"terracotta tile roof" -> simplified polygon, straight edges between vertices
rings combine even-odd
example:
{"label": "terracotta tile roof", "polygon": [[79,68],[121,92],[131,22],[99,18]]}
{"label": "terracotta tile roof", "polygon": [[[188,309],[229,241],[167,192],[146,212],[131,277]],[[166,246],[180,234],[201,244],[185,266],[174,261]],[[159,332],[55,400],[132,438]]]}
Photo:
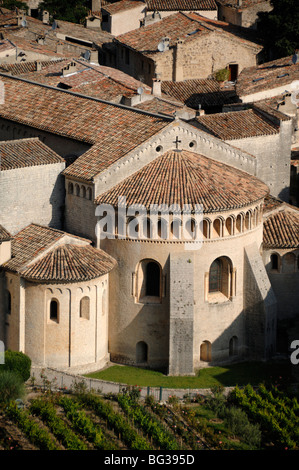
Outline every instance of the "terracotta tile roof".
{"label": "terracotta tile roof", "polygon": [[145,9],[145,4],[143,1],[131,0],[123,0],[113,3],[104,5],[101,9],[107,12],[111,14],[110,15],[116,14],[120,12],[132,9],[139,7],[144,7]]}
{"label": "terracotta tile roof", "polygon": [[219,82],[213,79],[190,79],[178,82],[168,81],[161,82],[161,88],[163,92],[170,96],[172,96],[182,102],[187,106],[197,110],[200,103],[202,107],[209,106],[217,106],[229,103],[234,99],[235,93],[233,89],[225,90],[220,89]]}
{"label": "terracotta tile roof", "polygon": [[51,149],[44,144],[37,138],[27,138],[29,139],[24,139],[8,141],[0,141],[0,171],[15,169],[40,165],[46,165],[60,163],[64,162],[64,159],[62,158]]}
{"label": "terracotta tile roof", "polygon": [[236,92],[238,96],[245,96],[267,90],[275,89],[276,88],[286,86],[296,80],[299,80],[299,61],[296,65],[292,63],[292,56],[287,57],[262,64],[256,67],[251,67],[243,69],[239,75],[236,84]]}
{"label": "terracotta tile roof", "polygon": [[228,140],[241,139],[258,136],[278,134],[279,132],[279,127],[274,124],[260,113],[253,109],[247,109],[249,110],[237,111],[208,115],[199,116],[194,120],[195,126],[221,139],[226,141]]}
{"label": "terracotta tile roof", "polygon": [[195,204],[202,204],[204,212],[211,212],[243,207],[266,196],[269,191],[266,185],[255,177],[227,165],[197,154],[182,150],[184,151],[170,151],[159,157],[113,188],[96,198],[97,204],[105,203],[117,206],[119,196],[125,196],[127,205],[142,204],[149,210],[151,204],[164,204],[168,205],[177,204],[183,209],[184,204],[190,204],[194,210]]}
{"label": "terracotta tile roof", "polygon": [[[180,102],[171,97],[165,96],[158,97],[152,96],[152,98],[138,104],[134,105],[135,108],[142,109],[147,111],[161,114],[174,115],[177,111],[185,109],[187,110],[183,103]],[[190,110],[194,114],[194,110]]]}
{"label": "terracotta tile roof", "polygon": [[[0,71],[4,72],[9,73],[14,76],[14,75],[18,75],[25,74],[36,71],[36,62],[38,61],[27,61],[23,62],[10,64],[0,64]],[[58,59],[46,60],[40,61],[42,67],[45,68],[48,66],[59,63],[67,59],[60,58],[56,58]],[[66,60],[69,61],[69,59]]]}
{"label": "terracotta tile roof", "polygon": [[21,276],[31,280],[53,282],[67,282],[82,281],[92,279],[110,271],[116,264],[113,258],[104,252],[90,246],[90,241],[66,233],[62,231],[36,224],[31,224],[13,237],[12,244],[12,258],[3,265],[3,269],[11,271],[18,272]]}
{"label": "terracotta tile roof", "polygon": [[217,10],[217,5],[215,0],[146,0],[147,6],[147,10],[150,11],[200,11]]}
{"label": "terracotta tile roof", "polygon": [[238,4],[238,0],[217,0],[220,4],[241,10],[247,9],[256,6],[257,4],[264,3],[269,4],[269,0],[242,0],[242,4],[240,7]]}
{"label": "terracotta tile roof", "polygon": [[263,244],[265,248],[299,248],[299,210],[291,210],[286,208],[283,210],[278,210],[272,213],[264,220],[263,237]]}
{"label": "terracotta tile roof", "polygon": [[158,45],[162,38],[169,37],[169,46],[173,47],[179,38],[185,41],[193,41],[213,31],[229,36],[234,41],[241,42],[257,51],[262,48],[255,43],[224,30],[229,24],[220,22],[216,20],[210,20],[196,13],[188,13],[179,12],[166,17],[155,23],[133,30],[118,36],[113,40],[122,44],[145,55],[150,55],[154,53],[158,53]]}
{"label": "terracotta tile roof", "polygon": [[12,239],[12,237],[10,233],[1,225],[0,226],[0,243],[4,241],[7,241]]}
{"label": "terracotta tile roof", "polygon": [[112,159],[121,151],[128,151],[160,130],[168,124],[169,119],[149,114],[144,111],[118,105],[112,103],[74,94],[54,88],[26,82],[14,77],[10,77],[0,74],[1,78],[5,85],[5,102],[0,108],[0,117],[43,130],[90,144],[99,143],[100,159],[104,155]]}
{"label": "terracotta tile roof", "polygon": [[2,52],[10,50],[14,50],[15,48],[15,46],[7,39],[3,39],[5,40],[0,40],[0,52]]}
{"label": "terracotta tile roof", "polygon": [[65,235],[62,231],[41,226],[37,224],[31,224],[13,237],[12,244],[12,258],[4,265],[6,269],[13,271],[18,271],[25,265],[39,255],[46,251],[50,247],[60,240]]}
{"label": "terracotta tile roof", "polygon": [[29,280],[44,282],[74,282],[91,280],[106,274],[116,266],[116,261],[110,256],[102,250],[89,246],[79,246],[68,244],[54,249],[37,262],[32,264],[21,272],[22,276]]}

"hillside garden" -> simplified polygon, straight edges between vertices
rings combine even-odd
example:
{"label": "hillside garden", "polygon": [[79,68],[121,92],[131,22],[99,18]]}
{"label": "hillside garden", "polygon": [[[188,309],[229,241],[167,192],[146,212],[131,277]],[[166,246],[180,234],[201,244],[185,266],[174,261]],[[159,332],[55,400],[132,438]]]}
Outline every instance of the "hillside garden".
{"label": "hillside garden", "polygon": [[[210,395],[188,394],[182,399],[178,399],[174,394],[162,403],[151,395],[141,398],[139,387],[130,385],[124,387],[116,394],[103,394],[86,388],[85,382],[75,382],[70,390],[60,389],[43,374],[43,385],[38,387],[27,374],[20,379],[20,373],[16,372],[23,358],[18,357],[18,367],[13,368],[13,362],[4,370],[0,370],[0,450],[163,450],[167,451],[214,450],[284,450],[299,449],[299,405],[296,396],[281,390],[277,386],[261,384],[257,385],[236,386],[226,394],[221,386],[213,387]],[[15,382],[6,380],[8,372],[15,375]]]}

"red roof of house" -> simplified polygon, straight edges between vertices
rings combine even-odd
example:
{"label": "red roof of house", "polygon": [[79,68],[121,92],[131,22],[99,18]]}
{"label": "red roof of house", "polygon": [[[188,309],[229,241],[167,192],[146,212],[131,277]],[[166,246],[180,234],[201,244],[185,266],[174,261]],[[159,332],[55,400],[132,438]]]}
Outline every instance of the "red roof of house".
{"label": "red roof of house", "polygon": [[198,154],[183,150],[181,151],[170,151],[159,157],[108,191],[98,196],[96,200],[97,204],[110,204],[117,207],[119,196],[125,197],[127,205],[140,204],[149,209],[152,204],[167,205],[177,204],[182,210],[185,204],[191,205],[192,209],[201,204],[204,212],[211,212],[243,207],[263,198],[269,193],[268,187],[258,179],[242,171]]}

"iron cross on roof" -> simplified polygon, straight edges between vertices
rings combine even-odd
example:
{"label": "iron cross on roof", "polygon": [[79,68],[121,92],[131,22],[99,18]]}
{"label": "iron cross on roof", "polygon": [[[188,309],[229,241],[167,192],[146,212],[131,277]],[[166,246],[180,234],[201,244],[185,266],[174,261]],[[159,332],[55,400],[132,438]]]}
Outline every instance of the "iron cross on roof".
{"label": "iron cross on roof", "polygon": [[178,144],[181,143],[181,140],[178,139],[178,136],[176,136],[176,140],[172,142],[176,144],[176,149],[178,149]]}

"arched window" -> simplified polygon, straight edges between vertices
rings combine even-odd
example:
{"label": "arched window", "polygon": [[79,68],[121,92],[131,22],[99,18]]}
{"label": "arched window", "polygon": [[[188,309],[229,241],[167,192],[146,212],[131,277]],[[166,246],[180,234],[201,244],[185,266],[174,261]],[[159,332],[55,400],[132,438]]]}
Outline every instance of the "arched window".
{"label": "arched window", "polygon": [[149,296],[154,296],[159,297],[160,295],[160,269],[159,265],[155,262],[149,262],[146,267],[146,295]]}
{"label": "arched window", "polygon": [[73,194],[73,183],[70,182],[68,185],[68,192],[69,194]]}
{"label": "arched window", "polygon": [[209,292],[221,292],[221,287],[222,287],[221,283],[222,279],[222,264],[221,259],[216,259],[212,264],[210,268],[209,275]]}
{"label": "arched window", "polygon": [[148,359],[148,347],[146,343],[142,341],[141,341],[136,344],[136,363],[138,364],[142,363],[146,363]]}
{"label": "arched window", "polygon": [[9,290],[6,290],[6,310],[7,314],[11,314],[11,295]]}
{"label": "arched window", "polygon": [[75,192],[76,196],[80,196],[80,188],[78,184],[76,184],[75,187]]}
{"label": "arched window", "polygon": [[85,186],[82,185],[81,187],[82,197],[85,198],[86,198],[86,190]]}
{"label": "arched window", "polygon": [[58,323],[59,321],[59,303],[56,299],[52,299],[50,303],[50,320],[54,321]]}
{"label": "arched window", "polygon": [[80,300],[80,318],[81,318],[89,320],[90,316],[90,298],[86,296]]}
{"label": "arched window", "polygon": [[272,253],[270,257],[270,269],[273,270],[278,270],[279,268],[279,258],[277,254],[276,253]]}
{"label": "arched window", "polygon": [[213,225],[213,238],[221,237],[222,235],[222,221],[218,218],[214,220]]}
{"label": "arched window", "polygon": [[234,356],[238,355],[238,338],[235,336],[234,336],[230,339],[229,344],[229,356]]}
{"label": "arched window", "polygon": [[233,218],[229,216],[226,220],[225,223],[225,228],[227,235],[233,235]]}
{"label": "arched window", "polygon": [[91,188],[88,188],[87,191],[87,199],[90,200],[92,199],[92,192]]}
{"label": "arched window", "polygon": [[210,269],[208,275],[208,292],[209,296],[208,300],[213,301],[215,297],[215,294],[221,294],[222,296],[217,295],[217,301],[221,300],[221,296],[223,300],[228,299],[235,295],[235,287],[236,275],[235,270],[233,270],[232,264],[230,259],[224,256],[214,260],[210,266]]}
{"label": "arched window", "polygon": [[286,273],[291,273],[295,271],[295,264],[296,258],[295,254],[290,252],[291,253],[287,253],[283,256],[282,263],[283,272]]}
{"label": "arched window", "polygon": [[140,262],[138,266],[137,273],[137,289],[136,296],[139,301],[146,303],[150,302],[157,303],[161,303],[162,295],[162,271],[161,267],[159,263],[153,260],[149,259],[145,259]]}

